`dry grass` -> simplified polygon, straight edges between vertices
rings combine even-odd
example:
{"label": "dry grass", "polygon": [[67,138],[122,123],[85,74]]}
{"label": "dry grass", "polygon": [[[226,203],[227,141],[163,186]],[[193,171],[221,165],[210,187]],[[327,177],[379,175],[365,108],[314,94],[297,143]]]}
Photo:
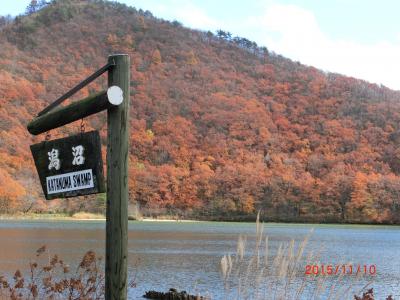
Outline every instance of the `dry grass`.
{"label": "dry grass", "polygon": [[85,212],[79,212],[72,215],[72,218],[82,220],[86,220],[101,219],[105,219],[105,216],[100,214],[96,214]]}
{"label": "dry grass", "polygon": [[97,214],[85,212],[78,212],[71,216],[67,214],[63,213],[26,213],[4,214],[0,214],[0,220],[78,220],[76,219],[83,220],[105,220],[105,216],[101,214]]}
{"label": "dry grass", "polygon": [[[334,300],[351,299],[354,285],[362,276],[351,276],[351,283],[344,282],[344,274],[332,275],[305,275],[305,265],[321,265],[320,258],[323,247],[306,252],[306,247],[313,232],[313,228],[297,246],[294,240],[281,243],[274,257],[270,261],[269,237],[263,233],[263,224],[259,222],[258,214],[256,224],[255,245],[246,256],[248,237],[240,235],[238,238],[236,255],[223,255],[220,266],[224,285],[224,291],[225,299],[273,299],[277,300],[300,299],[323,299]],[[366,289],[370,282],[361,289],[358,293]],[[348,262],[340,262],[340,264],[352,264]]]}

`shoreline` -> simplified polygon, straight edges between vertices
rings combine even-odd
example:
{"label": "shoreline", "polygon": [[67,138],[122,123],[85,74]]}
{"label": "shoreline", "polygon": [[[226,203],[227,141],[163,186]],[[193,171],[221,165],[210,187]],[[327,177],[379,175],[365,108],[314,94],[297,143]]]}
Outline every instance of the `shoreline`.
{"label": "shoreline", "polygon": [[[80,212],[73,215],[63,214],[22,214],[24,213],[16,214],[0,214],[0,221],[16,221],[18,220],[27,221],[99,221],[106,222],[105,215]],[[146,217],[138,219],[129,218],[128,221],[147,222],[190,223],[212,222],[221,223],[253,223],[256,221],[226,220],[207,220],[185,219],[178,219],[166,216],[167,217],[153,218]],[[323,226],[332,225],[355,226],[388,226],[399,227],[400,224],[371,223],[320,223],[306,222],[274,221],[265,221],[264,224],[284,224],[315,225]]]}
{"label": "shoreline", "polygon": [[[66,214],[0,214],[0,221],[5,220],[26,220],[49,221],[106,221],[106,217],[100,214],[82,213],[77,213],[71,216]],[[201,220],[181,219],[167,218],[152,218],[144,217],[146,218],[134,219],[129,219],[129,221],[152,222],[204,222]]]}

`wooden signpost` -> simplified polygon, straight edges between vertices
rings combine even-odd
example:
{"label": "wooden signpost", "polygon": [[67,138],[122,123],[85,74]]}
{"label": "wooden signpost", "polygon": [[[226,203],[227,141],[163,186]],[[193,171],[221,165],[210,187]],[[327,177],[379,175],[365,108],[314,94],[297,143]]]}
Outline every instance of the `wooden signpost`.
{"label": "wooden signpost", "polygon": [[[27,126],[29,133],[37,135],[107,109],[108,138],[107,145],[107,172],[106,247],[105,274],[105,299],[127,299],[127,248],[128,212],[128,136],[130,89],[130,60],[127,54],[109,55],[108,63],[89,77],[69,91],[44,110],[33,120]],[[31,146],[35,162],[46,199],[53,199],[59,197],[70,197],[87,194],[104,192],[103,176],[101,156],[99,152],[100,144],[98,133],[90,132],[52,141],[47,141]],[[59,104],[108,70],[108,89],[66,106],[59,108]]]}

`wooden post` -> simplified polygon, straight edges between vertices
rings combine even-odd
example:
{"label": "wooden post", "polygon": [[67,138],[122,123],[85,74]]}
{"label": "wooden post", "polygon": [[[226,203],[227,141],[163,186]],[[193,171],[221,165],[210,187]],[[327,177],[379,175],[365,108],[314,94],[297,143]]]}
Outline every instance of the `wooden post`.
{"label": "wooden post", "polygon": [[123,92],[123,100],[122,104],[108,109],[108,131],[107,154],[107,199],[106,222],[106,247],[105,276],[105,300],[122,300],[127,299],[127,241],[128,219],[128,140],[130,89],[130,59],[128,55],[122,54],[109,56],[109,62],[114,62],[115,66],[109,71],[108,86],[117,86],[121,88]]}

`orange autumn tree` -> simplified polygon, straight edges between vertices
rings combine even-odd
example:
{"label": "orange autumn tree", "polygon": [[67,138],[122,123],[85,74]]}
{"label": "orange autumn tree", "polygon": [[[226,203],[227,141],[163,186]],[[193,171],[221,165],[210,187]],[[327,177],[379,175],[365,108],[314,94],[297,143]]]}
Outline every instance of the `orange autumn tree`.
{"label": "orange autumn tree", "polygon": [[4,170],[0,169],[0,213],[9,213],[15,210],[17,206],[17,200],[26,195],[26,191],[24,187],[20,183],[15,180],[7,173]]}
{"label": "orange autumn tree", "polygon": [[378,217],[377,212],[374,207],[372,196],[368,189],[368,176],[361,172],[357,172],[354,178],[353,183],[351,196],[351,200],[348,204],[349,213],[349,217],[350,221],[357,222],[364,222],[367,220],[376,220]]}
{"label": "orange autumn tree", "polygon": [[151,61],[152,59],[152,63],[154,63],[156,65],[160,64],[162,61],[162,59],[160,51],[157,49],[155,49],[152,54]]}

